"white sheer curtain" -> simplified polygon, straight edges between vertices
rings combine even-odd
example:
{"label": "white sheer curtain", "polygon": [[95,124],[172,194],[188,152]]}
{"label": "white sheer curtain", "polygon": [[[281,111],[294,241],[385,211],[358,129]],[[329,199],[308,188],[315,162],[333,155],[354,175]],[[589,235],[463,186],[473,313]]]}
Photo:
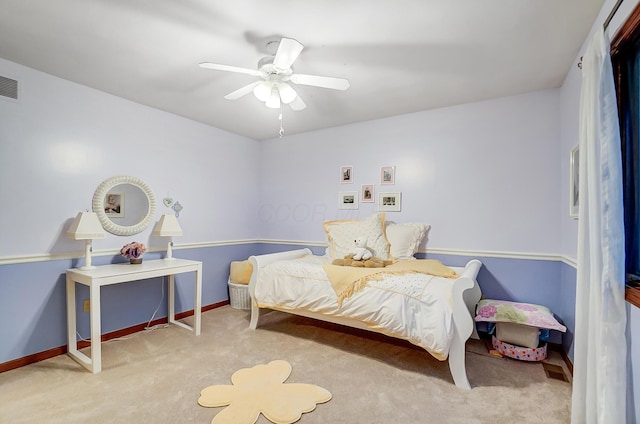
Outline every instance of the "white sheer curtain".
{"label": "white sheer curtain", "polygon": [[574,363],[572,410],[572,423],[593,424],[626,423],[626,385],[627,379],[626,356],[626,306],[624,298],[624,234],[620,140],[615,89],[609,50],[609,40],[601,28],[593,37],[583,57],[579,139],[579,216]]}

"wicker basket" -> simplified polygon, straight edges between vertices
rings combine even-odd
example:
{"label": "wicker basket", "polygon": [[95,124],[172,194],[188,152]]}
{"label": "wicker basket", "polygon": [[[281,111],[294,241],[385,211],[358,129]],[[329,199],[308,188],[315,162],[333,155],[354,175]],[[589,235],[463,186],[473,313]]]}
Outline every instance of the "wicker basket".
{"label": "wicker basket", "polygon": [[246,310],[250,309],[251,305],[251,299],[249,293],[247,284],[238,284],[228,281],[229,294],[230,304],[231,308],[238,309]]}

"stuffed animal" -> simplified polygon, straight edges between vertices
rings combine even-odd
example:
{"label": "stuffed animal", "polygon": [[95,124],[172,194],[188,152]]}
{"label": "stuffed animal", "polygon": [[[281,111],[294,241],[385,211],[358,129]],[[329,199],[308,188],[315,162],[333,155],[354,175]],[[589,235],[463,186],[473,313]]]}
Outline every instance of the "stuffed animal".
{"label": "stuffed animal", "polygon": [[342,259],[335,259],[332,261],[332,265],[343,266],[354,266],[361,267],[365,266],[363,261],[357,261],[353,259],[353,254],[351,253],[352,254],[348,254]]}
{"label": "stuffed animal", "polygon": [[385,267],[391,264],[393,262],[390,260],[384,260],[374,257],[364,261],[364,267],[367,268],[376,268]]}
{"label": "stuffed animal", "polygon": [[354,240],[355,244],[355,248],[352,252],[354,256],[353,257],[354,260],[365,260],[372,259],[373,255],[370,250],[366,246],[367,242],[366,238],[361,237]]}
{"label": "stuffed animal", "polygon": [[394,261],[388,260],[384,260],[374,257],[367,260],[355,260],[353,254],[347,254],[344,259],[335,259],[332,263],[333,265],[342,266],[363,267],[368,268],[378,268],[385,267]]}

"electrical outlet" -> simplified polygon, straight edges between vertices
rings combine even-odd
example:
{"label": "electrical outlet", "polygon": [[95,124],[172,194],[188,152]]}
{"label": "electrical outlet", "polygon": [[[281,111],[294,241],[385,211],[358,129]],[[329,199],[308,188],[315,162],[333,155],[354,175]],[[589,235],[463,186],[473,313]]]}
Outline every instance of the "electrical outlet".
{"label": "electrical outlet", "polygon": [[90,303],[89,299],[85,299],[83,302],[83,312],[89,312],[90,310]]}

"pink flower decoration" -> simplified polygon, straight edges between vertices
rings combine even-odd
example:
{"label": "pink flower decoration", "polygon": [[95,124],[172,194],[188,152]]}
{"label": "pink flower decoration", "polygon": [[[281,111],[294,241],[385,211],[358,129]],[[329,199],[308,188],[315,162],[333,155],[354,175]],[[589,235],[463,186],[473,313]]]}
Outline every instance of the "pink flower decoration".
{"label": "pink flower decoration", "polygon": [[497,307],[492,305],[488,305],[483,307],[478,310],[478,315],[484,318],[489,318],[495,316],[497,312]]}
{"label": "pink flower decoration", "polygon": [[132,242],[123,246],[120,251],[120,254],[128,259],[141,257],[146,250],[146,246],[142,243],[136,242]]}

